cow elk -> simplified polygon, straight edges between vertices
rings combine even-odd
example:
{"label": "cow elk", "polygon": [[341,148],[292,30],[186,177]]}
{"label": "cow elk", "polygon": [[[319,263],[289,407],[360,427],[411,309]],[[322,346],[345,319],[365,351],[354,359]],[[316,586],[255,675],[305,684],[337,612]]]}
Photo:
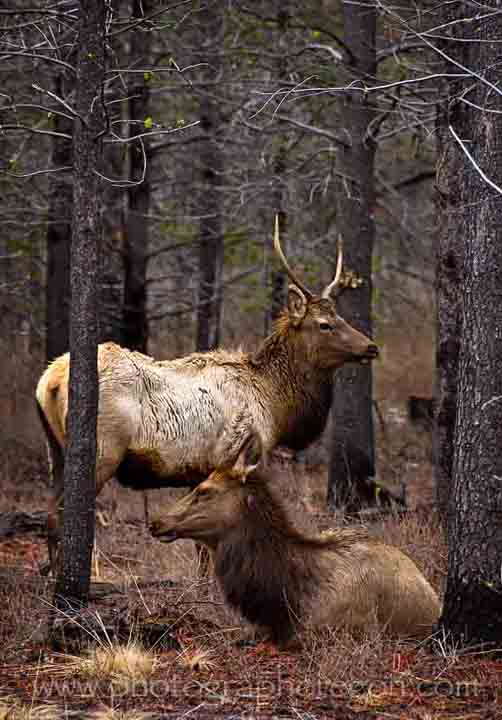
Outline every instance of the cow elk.
{"label": "cow elk", "polygon": [[240,469],[215,470],[211,476],[152,523],[151,534],[165,542],[189,538],[205,544],[212,554],[214,571],[227,601],[248,620],[266,630],[271,640],[282,646],[297,644],[299,632],[305,629],[344,628],[361,633],[372,627],[383,628],[396,637],[422,638],[430,635],[439,616],[440,606],[436,593],[412,560],[397,548],[372,539],[364,530],[344,528],[312,536],[297,530],[269,486],[269,478],[254,465],[245,465]]}
{"label": "cow elk", "polygon": [[[311,294],[290,268],[281,248],[276,220],[274,248],[290,279],[287,307],[275,322],[273,332],[252,352],[217,350],[161,362],[110,342],[99,345],[98,352],[99,397],[96,494],[113,475],[125,486],[141,490],[164,487],[193,487],[206,478],[215,468],[232,466],[251,432],[257,435],[265,453],[280,444],[295,450],[303,449],[320,435],[325,426],[332,399],[333,371],[350,361],[369,362],[378,355],[377,345],[338,316],[334,299],[340,287],[342,272],[342,252],[339,244],[335,279],[318,295]],[[53,482],[53,492],[48,515],[48,538],[50,563],[53,570],[62,526],[64,453],[68,407],[69,353],[52,362],[40,378],[36,392],[39,411],[46,434]]]}

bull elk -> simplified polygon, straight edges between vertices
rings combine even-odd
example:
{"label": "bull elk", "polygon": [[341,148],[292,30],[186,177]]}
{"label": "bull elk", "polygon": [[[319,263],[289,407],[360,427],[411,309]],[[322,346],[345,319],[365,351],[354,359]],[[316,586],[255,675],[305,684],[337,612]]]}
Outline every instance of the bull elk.
{"label": "bull elk", "polygon": [[[97,495],[112,476],[125,486],[136,489],[194,486],[207,477],[216,467],[232,465],[251,432],[256,433],[265,453],[280,444],[295,450],[303,449],[319,436],[325,426],[332,399],[333,371],[349,361],[368,362],[378,355],[377,345],[338,316],[334,299],[340,287],[342,271],[342,250],[339,244],[335,278],[318,296],[310,292],[291,269],[282,251],[276,218],[274,248],[290,280],[287,307],[275,322],[273,331],[254,352],[218,350],[167,361],[158,361],[110,342],[99,345],[98,352],[99,398],[96,485]],[[53,485],[48,515],[48,541],[50,565],[54,569],[62,522],[63,502],[63,477],[70,357],[67,353],[52,362],[40,378],[36,392],[39,413],[46,433]]]}
{"label": "bull elk", "polygon": [[269,486],[269,477],[248,460],[243,467],[214,471],[211,476],[152,523],[151,533],[165,543],[188,537],[206,545],[212,554],[214,571],[227,601],[247,619],[265,629],[272,641],[282,646],[295,644],[301,631],[307,627],[315,629],[344,627],[352,631],[363,632],[373,625],[387,629],[393,636],[419,638],[429,636],[439,616],[440,606],[436,593],[412,560],[397,548],[370,538],[363,529],[339,529],[312,536],[299,531],[290,521],[282,505]]}

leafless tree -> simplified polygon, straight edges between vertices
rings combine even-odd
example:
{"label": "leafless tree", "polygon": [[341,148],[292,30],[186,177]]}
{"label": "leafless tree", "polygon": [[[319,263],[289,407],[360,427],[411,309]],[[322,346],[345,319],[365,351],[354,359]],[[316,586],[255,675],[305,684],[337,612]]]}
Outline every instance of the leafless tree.
{"label": "leafless tree", "polygon": [[96,429],[98,404],[97,357],[98,331],[98,282],[100,226],[99,192],[101,181],[98,174],[101,164],[103,134],[106,128],[104,99],[106,7],[100,0],[82,0],[79,6],[76,68],[75,123],[73,142],[74,154],[73,205],[71,269],[70,351],[72,360],[70,371],[68,426],[68,442],[65,451],[65,470],[63,557],[55,587],[55,605],[62,610],[86,604],[90,583],[92,550],[94,541],[95,503]]}
{"label": "leafless tree", "polygon": [[[151,162],[145,162],[145,156],[148,160],[149,145],[147,140],[141,140],[129,145],[130,184],[127,188],[127,218],[123,256],[124,262],[124,299],[123,322],[123,341],[126,347],[146,353],[148,334],[147,305],[147,267],[149,244],[149,214],[151,202]],[[149,124],[149,92],[150,73],[147,71],[130,74],[131,82],[129,92],[129,132],[131,137],[137,134],[139,128]],[[151,28],[145,23],[141,23],[131,34],[130,47],[131,68],[149,67],[150,61]],[[154,7],[146,0],[132,0],[132,18],[136,21],[140,21],[149,15]]]}
{"label": "leafless tree", "polygon": [[224,135],[224,115],[219,84],[223,81],[225,64],[221,50],[224,42],[224,5],[216,0],[204,4],[199,14],[197,35],[200,43],[199,54],[200,62],[205,66],[199,90],[201,130],[202,134],[199,153],[200,187],[199,202],[199,282],[197,314],[196,346],[198,350],[210,350],[220,345],[221,323],[223,255],[224,248],[223,203],[223,183],[224,161],[223,147]]}
{"label": "leafless tree", "polygon": [[438,464],[441,501],[447,500],[449,551],[447,584],[442,621],[442,626],[456,644],[485,644],[498,647],[502,638],[502,619],[500,614],[502,533],[500,510],[502,503],[500,432],[502,424],[502,388],[500,314],[502,299],[502,247],[500,234],[502,202],[502,93],[497,84],[498,43],[502,37],[502,19],[497,2],[486,2],[482,12],[467,3],[451,8],[444,4],[442,18],[447,36],[442,47],[446,66],[466,69],[464,84],[451,86],[447,116],[443,116],[450,142],[444,141],[441,162],[445,168],[441,174],[446,216],[439,258],[439,278],[440,338],[438,371],[441,391],[438,424],[441,434],[438,445],[445,456]]}
{"label": "leafless tree", "polygon": [[[339,298],[340,313],[367,334],[372,335],[372,259],[375,234],[374,214],[375,206],[375,140],[372,136],[372,127],[376,114],[374,100],[367,95],[349,92],[342,98],[339,127],[345,142],[338,148],[338,166],[339,180],[336,186],[337,216],[337,230],[344,243],[345,268],[354,275],[348,284],[350,289]],[[372,373],[370,368],[348,367],[339,373],[335,382],[333,412],[333,430],[329,482],[329,501],[331,506],[344,508],[348,512],[360,509],[368,497],[367,485],[369,478],[375,475],[375,459],[372,402]],[[343,3],[344,39],[348,70],[347,83],[370,85],[376,81],[376,36],[377,14],[375,6]]]}

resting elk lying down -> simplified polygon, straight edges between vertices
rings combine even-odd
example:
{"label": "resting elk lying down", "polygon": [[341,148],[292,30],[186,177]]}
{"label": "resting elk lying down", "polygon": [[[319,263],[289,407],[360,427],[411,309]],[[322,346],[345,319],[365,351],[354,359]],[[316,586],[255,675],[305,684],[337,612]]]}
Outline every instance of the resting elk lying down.
{"label": "resting elk lying down", "polygon": [[267,630],[275,643],[286,646],[297,641],[297,633],[306,626],[318,629],[329,627],[345,627],[353,631],[363,631],[375,623],[395,636],[423,638],[431,633],[440,613],[440,605],[436,593],[412,560],[397,548],[372,539],[363,530],[339,529],[316,536],[308,536],[293,526],[263,473],[249,468],[214,471],[209,478],[152,523],[151,533],[166,543],[187,537],[205,544],[212,551],[214,570],[226,599],[248,620]]}
{"label": "resting elk lying down", "polygon": [[[98,353],[99,397],[96,494],[113,475],[123,484],[135,490],[173,486],[194,486],[218,467],[234,463],[251,431],[257,434],[266,453],[280,443],[294,450],[303,449],[319,436],[325,425],[331,404],[333,371],[350,361],[368,362],[378,356],[378,348],[372,341],[345,322],[337,313],[334,297],[339,289],[342,270],[342,256],[340,247],[334,280],[318,296],[311,293],[293,273],[281,249],[276,221],[275,249],[291,281],[287,308],[277,320],[272,333],[255,352],[217,350],[168,361],[158,361],[110,342],[100,345]],[[53,482],[53,495],[48,512],[49,552],[51,565],[54,571],[62,522],[64,453],[68,405],[69,355],[65,354],[52,362],[40,379],[36,392],[38,407],[47,438]]]}

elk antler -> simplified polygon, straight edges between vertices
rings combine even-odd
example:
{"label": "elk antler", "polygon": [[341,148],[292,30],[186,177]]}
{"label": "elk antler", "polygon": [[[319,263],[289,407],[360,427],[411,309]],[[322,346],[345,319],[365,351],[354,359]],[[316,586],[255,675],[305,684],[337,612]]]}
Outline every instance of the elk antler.
{"label": "elk antler", "polygon": [[322,293],[322,298],[329,299],[331,294],[335,291],[335,294],[337,290],[338,290],[341,278],[342,273],[343,259],[343,242],[340,234],[338,237],[338,249],[337,264],[336,269],[335,276],[332,282],[326,286]]}
{"label": "elk antler", "polygon": [[276,213],[275,220],[274,243],[274,248],[277,255],[283,265],[286,272],[293,284],[300,288],[307,298],[311,298],[313,295],[299,279],[289,265],[283,252],[280,244],[279,233],[279,219]]}

